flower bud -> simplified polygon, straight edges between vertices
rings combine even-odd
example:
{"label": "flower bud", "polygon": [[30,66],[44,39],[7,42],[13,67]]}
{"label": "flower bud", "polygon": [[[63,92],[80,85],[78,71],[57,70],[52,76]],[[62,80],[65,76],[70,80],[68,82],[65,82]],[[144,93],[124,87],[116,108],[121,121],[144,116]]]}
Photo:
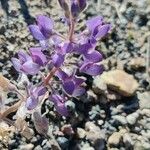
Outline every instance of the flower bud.
{"label": "flower bud", "polygon": [[61,7],[65,12],[65,17],[68,18],[69,18],[70,10],[69,12],[69,7],[66,1],[67,0],[58,0],[59,3]]}
{"label": "flower bud", "polygon": [[80,12],[80,10],[78,0],[72,0],[71,5],[71,13],[73,17],[74,18],[78,17],[78,16]]}
{"label": "flower bud", "polygon": [[79,5],[80,9],[80,11],[82,11],[86,8],[87,2],[86,4],[86,0],[78,0]]}

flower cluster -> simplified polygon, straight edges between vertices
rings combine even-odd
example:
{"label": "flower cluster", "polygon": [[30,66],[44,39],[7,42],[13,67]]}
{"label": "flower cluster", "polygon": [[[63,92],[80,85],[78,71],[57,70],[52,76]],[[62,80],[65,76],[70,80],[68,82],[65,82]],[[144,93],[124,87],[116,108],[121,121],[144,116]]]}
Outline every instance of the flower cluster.
{"label": "flower cluster", "polygon": [[[100,63],[102,60],[102,54],[96,50],[97,42],[102,38],[109,32],[111,27],[110,24],[106,24],[101,16],[98,16],[86,21],[86,27],[84,31],[80,32],[75,32],[75,26],[78,21],[79,14],[85,9],[87,4],[85,0],[70,0],[70,4],[67,0],[58,0],[61,7],[64,10],[65,22],[69,28],[68,36],[64,38],[64,35],[59,34],[54,28],[54,21],[50,18],[46,16],[41,15],[37,16],[35,25],[29,25],[29,30],[33,36],[39,43],[39,47],[34,47],[30,48],[28,54],[21,49],[18,53],[18,58],[12,58],[12,62],[14,67],[19,73],[23,73],[27,75],[35,75],[39,73],[44,69],[47,74],[43,79],[41,84],[36,85],[27,85],[27,94],[26,107],[30,110],[34,109],[38,104],[40,99],[39,97],[43,96],[48,90],[49,94],[49,98],[54,104],[55,108],[60,115],[66,116],[69,114],[65,105],[65,103],[69,97],[77,97],[81,95],[85,92],[85,87],[84,89],[83,84],[86,78],[79,76],[81,72],[92,76],[96,76],[102,73],[103,69],[102,65]],[[57,90],[52,86],[56,86],[57,83],[62,90]]]}

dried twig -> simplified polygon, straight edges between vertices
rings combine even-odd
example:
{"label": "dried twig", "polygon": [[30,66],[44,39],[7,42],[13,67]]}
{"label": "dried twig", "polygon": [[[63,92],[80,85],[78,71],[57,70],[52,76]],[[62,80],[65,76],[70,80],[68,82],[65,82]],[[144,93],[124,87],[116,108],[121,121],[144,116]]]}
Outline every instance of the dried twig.
{"label": "dried twig", "polygon": [[0,118],[2,119],[6,117],[11,113],[17,111],[17,110],[23,101],[19,100],[21,101],[19,101],[15,104],[10,107],[5,111],[1,114]]}

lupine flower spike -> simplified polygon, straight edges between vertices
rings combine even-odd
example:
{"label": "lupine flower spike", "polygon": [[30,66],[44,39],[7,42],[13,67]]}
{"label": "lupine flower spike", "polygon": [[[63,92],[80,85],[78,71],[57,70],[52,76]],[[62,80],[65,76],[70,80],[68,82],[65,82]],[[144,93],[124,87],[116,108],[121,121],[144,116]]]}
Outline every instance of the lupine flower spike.
{"label": "lupine flower spike", "polygon": [[[87,74],[93,76],[97,76],[103,72],[103,66],[99,63],[102,61],[103,57],[99,50],[97,48],[97,42],[103,38],[107,35],[111,28],[110,24],[105,23],[103,17],[101,16],[94,17],[86,21],[85,30],[76,32],[75,29],[79,17],[81,12],[86,8],[87,4],[87,0],[58,0],[59,5],[64,12],[63,18],[67,23],[69,31],[66,37],[55,30],[55,25],[53,20],[47,16],[38,15],[36,19],[36,23],[32,25],[29,25],[29,30],[33,36],[39,43],[40,47],[33,47],[29,49],[29,52],[25,52],[21,49],[18,53],[18,58],[12,58],[12,62],[15,69],[21,74],[23,73],[27,75],[36,75],[44,70],[46,75],[45,79],[41,80],[43,81],[37,85],[31,84],[27,86],[28,91],[27,92],[26,106],[28,110],[32,110],[36,108],[40,101],[40,97],[49,91],[49,100],[54,103],[55,110],[61,115],[66,116],[70,115],[65,105],[66,101],[72,97],[78,97],[86,92],[85,88],[85,84],[86,78],[80,75]],[[61,92],[55,89],[56,85],[60,88]],[[53,81],[58,80],[55,82]]]}

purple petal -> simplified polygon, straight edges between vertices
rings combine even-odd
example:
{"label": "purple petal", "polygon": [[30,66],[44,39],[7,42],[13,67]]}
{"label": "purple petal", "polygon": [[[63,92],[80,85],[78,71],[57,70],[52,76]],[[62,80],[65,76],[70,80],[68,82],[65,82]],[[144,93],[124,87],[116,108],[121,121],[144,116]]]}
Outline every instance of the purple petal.
{"label": "purple petal", "polygon": [[36,40],[46,40],[46,39],[40,30],[39,26],[35,25],[29,25],[29,29],[31,33]]}
{"label": "purple petal", "polygon": [[56,72],[56,75],[59,79],[64,81],[69,77],[65,72],[60,69]]}
{"label": "purple petal", "polygon": [[41,46],[43,49],[47,49],[48,47],[48,41],[46,40],[40,40],[39,42]]}
{"label": "purple petal", "polygon": [[73,81],[69,80],[70,81],[65,81],[63,84],[63,88],[66,93],[70,95],[72,95],[74,90],[75,90],[75,85]]}
{"label": "purple petal", "polygon": [[72,96],[75,97],[80,96],[84,94],[86,90],[82,87],[79,87],[75,89]]}
{"label": "purple petal", "polygon": [[96,41],[95,37],[92,36],[90,39],[90,43],[92,44],[94,50],[95,46],[96,48],[97,39]]}
{"label": "purple petal", "polygon": [[64,54],[69,53],[73,51],[73,47],[72,43],[64,43],[63,48],[62,46],[62,50]]}
{"label": "purple petal", "polygon": [[40,66],[37,64],[31,61],[27,61],[29,62],[24,63],[22,66],[21,70],[28,74],[33,75],[37,74],[39,72]]}
{"label": "purple petal", "polygon": [[47,60],[45,55],[41,52],[41,48],[37,47],[38,48],[31,48],[29,49],[32,56],[34,62],[38,64],[43,66],[44,65],[46,64]]}
{"label": "purple petal", "polygon": [[64,56],[60,54],[54,54],[52,57],[52,61],[55,67],[59,68],[62,64],[64,61]]}
{"label": "purple petal", "polygon": [[103,17],[99,16],[95,16],[97,17],[93,17],[93,18],[88,20],[86,23],[86,25],[91,32],[93,32],[97,26],[102,25],[103,21]]}
{"label": "purple petal", "polygon": [[59,95],[55,94],[54,93],[51,97],[50,95],[50,101],[51,99],[54,103],[54,105],[56,109],[59,114],[64,116],[68,116],[68,111],[65,105],[65,103],[64,98]]}
{"label": "purple petal", "polygon": [[33,97],[28,97],[30,98],[27,98],[26,102],[26,106],[28,110],[33,110],[38,104],[38,99],[37,99]]}
{"label": "purple petal", "polygon": [[86,1],[88,0],[78,0],[79,5],[80,9],[80,11],[83,11],[84,10],[86,6]]}
{"label": "purple petal", "polygon": [[54,24],[53,20],[46,16],[40,15],[38,16],[37,17],[37,22],[40,29],[43,34],[46,38],[49,38],[52,33],[52,29],[54,28]]}
{"label": "purple petal", "polygon": [[18,56],[20,61],[22,62],[20,63],[24,63],[24,62],[32,60],[32,58],[26,53],[22,50],[18,52]]}
{"label": "purple petal", "polygon": [[88,52],[88,50],[92,48],[92,45],[89,43],[84,43],[86,44],[79,45],[79,46],[75,48],[75,52],[79,53],[80,54],[84,54]]}
{"label": "purple petal", "polygon": [[77,17],[79,15],[80,11],[79,5],[78,4],[78,0],[72,0],[71,8],[71,12],[73,17]]}
{"label": "purple petal", "polygon": [[97,52],[99,51],[93,50],[95,51],[91,51],[91,52],[84,55],[84,57],[90,61],[95,63],[101,61],[103,57],[102,57],[101,53]]}
{"label": "purple petal", "polygon": [[68,111],[64,103],[58,103],[55,107],[58,113],[63,116],[68,116]]}
{"label": "purple petal", "polygon": [[47,91],[47,89],[45,87],[41,86],[37,88],[36,91],[37,95],[40,96],[44,95]]}
{"label": "purple petal", "polygon": [[84,78],[75,76],[73,80],[74,80],[75,84],[76,87],[81,85],[85,80]]}
{"label": "purple petal", "polygon": [[106,34],[110,31],[111,27],[111,25],[109,24],[105,24],[107,25],[103,25],[99,27],[98,28],[98,32],[95,37],[97,39],[99,39],[105,36],[106,36]]}
{"label": "purple petal", "polygon": [[92,76],[96,76],[102,73],[103,71],[103,66],[102,65],[98,65],[93,63],[86,63],[82,65],[80,69],[80,71],[87,74]]}
{"label": "purple petal", "polygon": [[18,72],[23,72],[19,69],[21,69],[21,65],[20,61],[16,58],[12,58],[11,60],[14,67]]}

